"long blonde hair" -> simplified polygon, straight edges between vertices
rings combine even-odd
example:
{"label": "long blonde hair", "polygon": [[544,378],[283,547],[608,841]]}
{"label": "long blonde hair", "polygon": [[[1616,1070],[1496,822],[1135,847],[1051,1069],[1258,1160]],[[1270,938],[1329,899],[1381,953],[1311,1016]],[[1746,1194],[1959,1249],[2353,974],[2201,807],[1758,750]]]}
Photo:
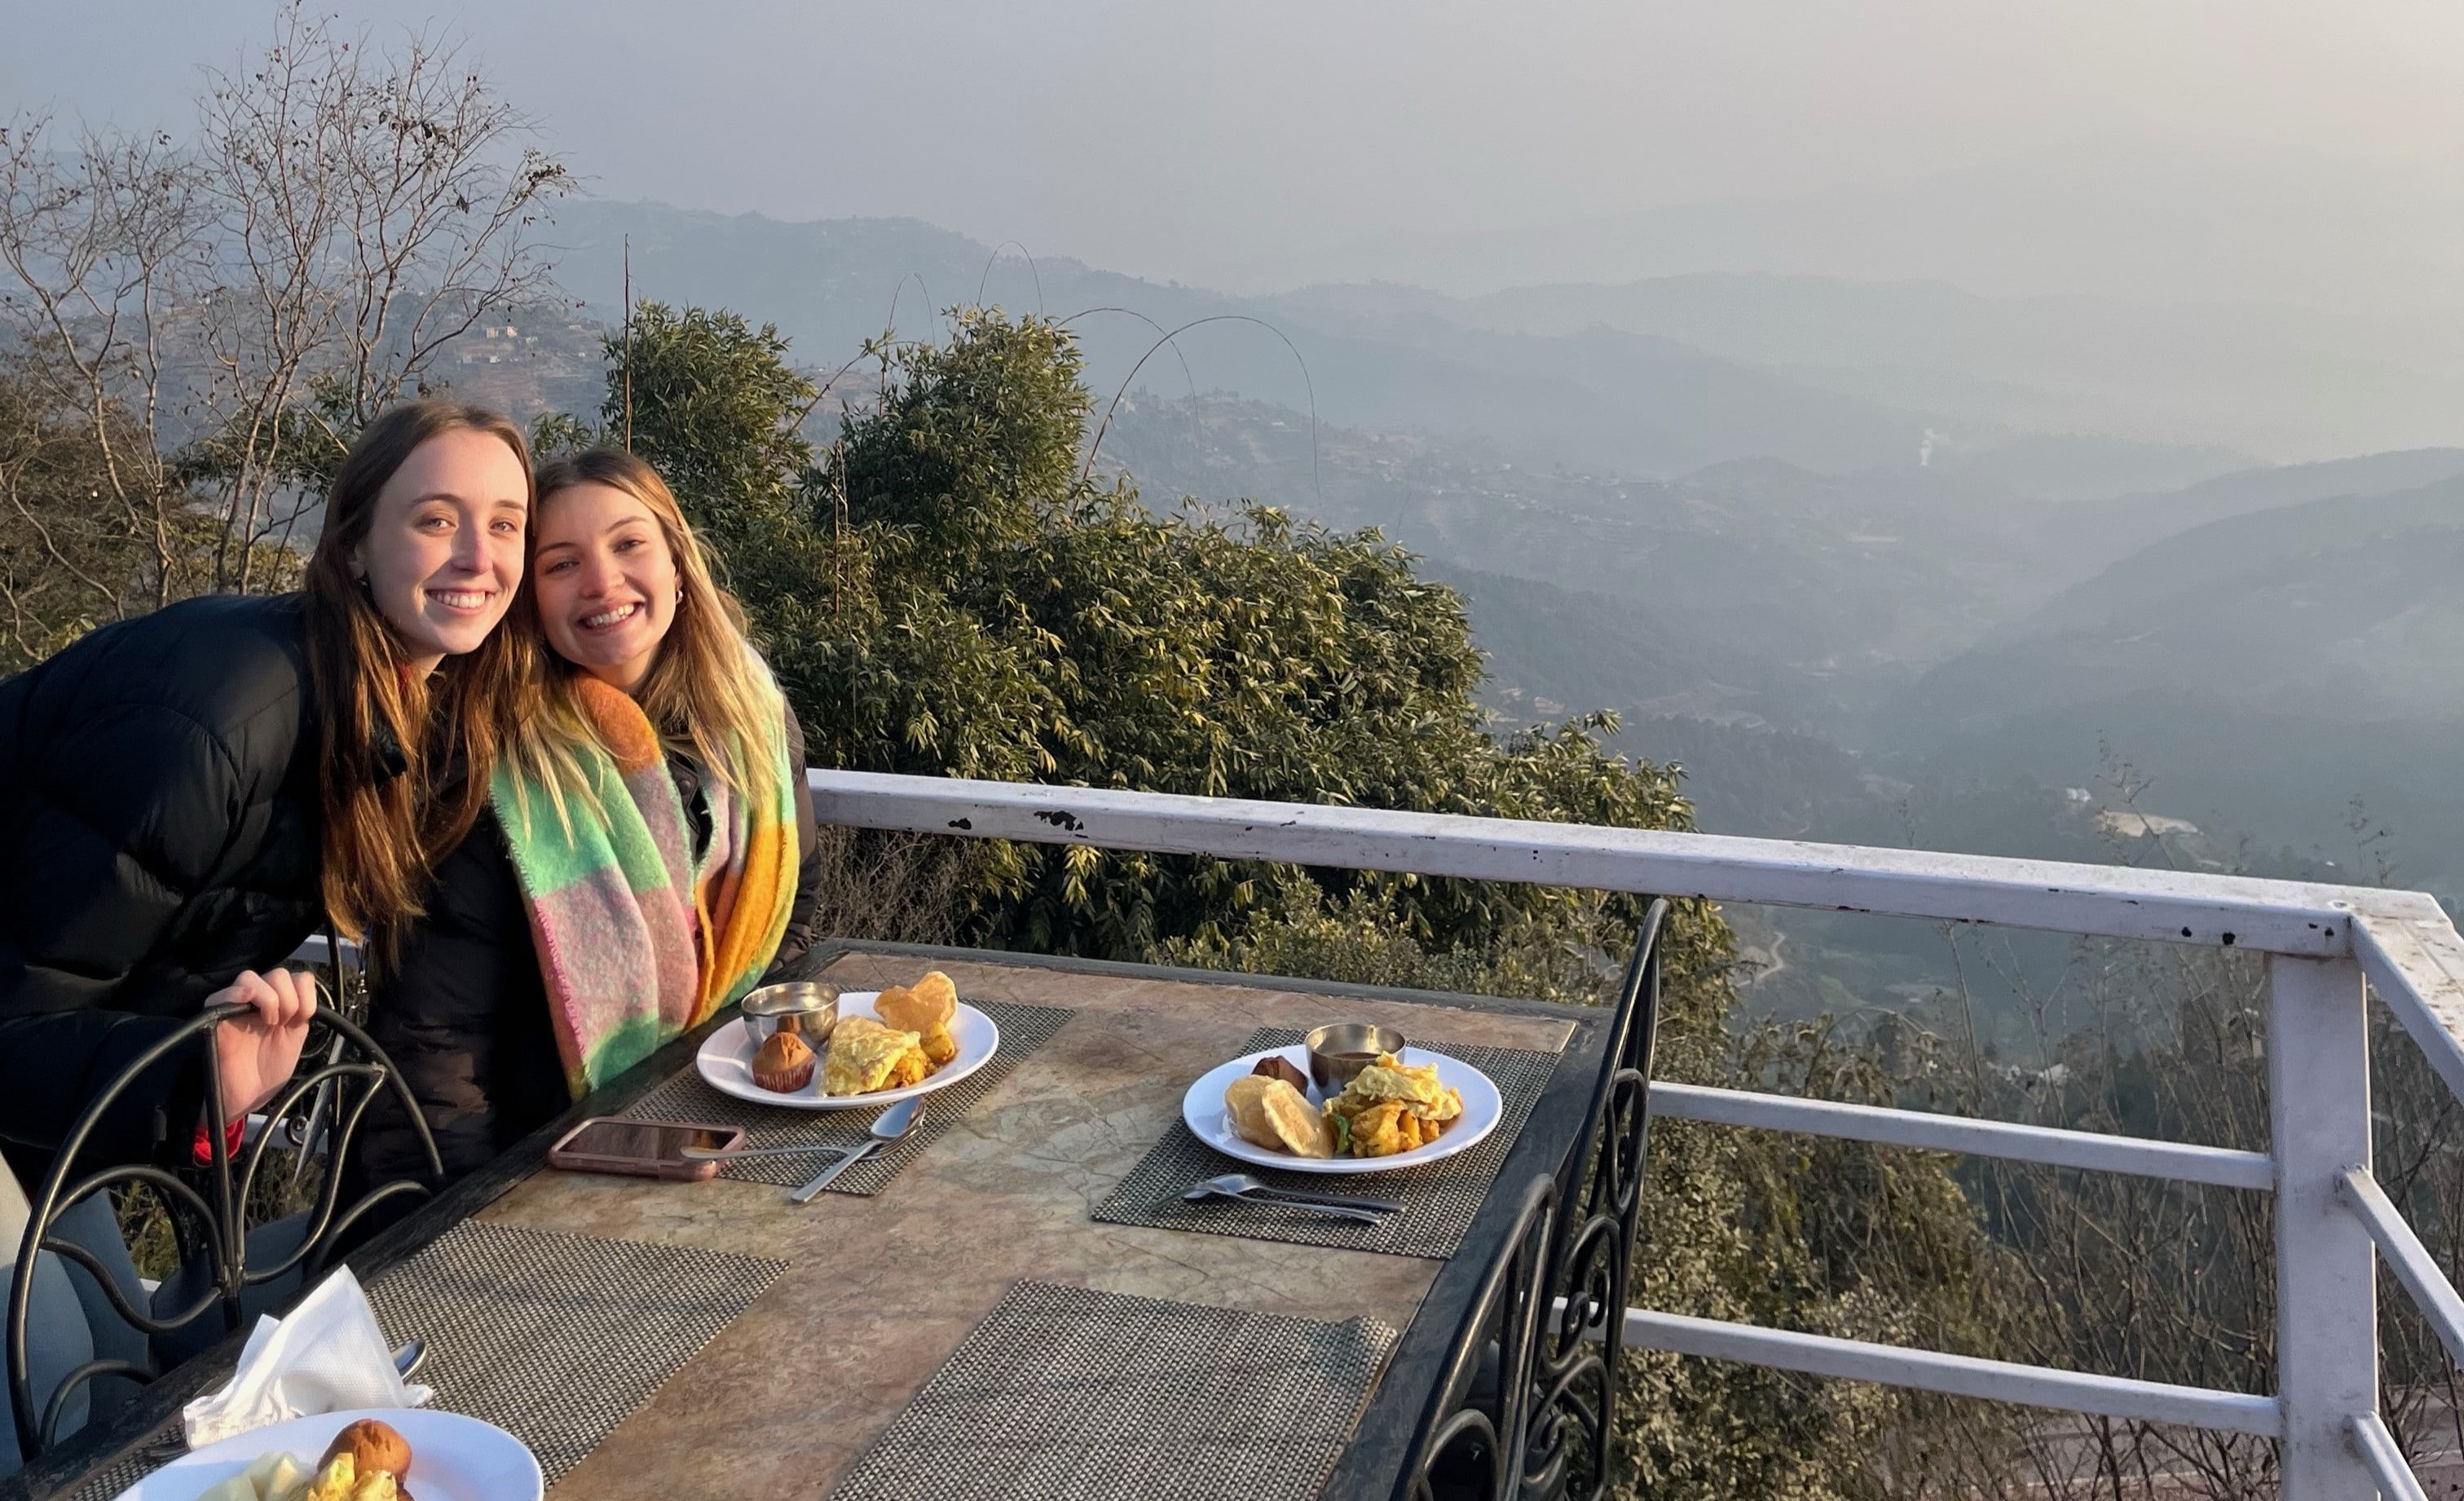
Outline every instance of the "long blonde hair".
{"label": "long blonde hair", "polygon": [[[410,670],[399,638],[351,572],[351,555],[370,535],[382,489],[419,446],[446,432],[473,430],[503,441],[528,475],[528,453],[521,432],[504,416],[481,408],[439,400],[418,400],[388,410],[363,430],[329,485],[321,532],[302,576],[306,645],[320,733],[321,887],[328,916],[344,936],[371,938],[381,960],[421,909],[435,863],[467,834],[487,798],[490,772],[511,728],[538,717],[540,676],[537,627],[526,580],[504,619],[476,651],[445,658],[430,680]],[[443,784],[458,770],[464,780],[450,791]]]}
{"label": "long blonde hair", "polygon": [[[738,798],[759,807],[778,795],[780,770],[764,753],[781,727],[784,702],[749,641],[745,617],[738,602],[716,583],[711,562],[668,486],[649,464],[626,451],[602,447],[557,458],[538,471],[530,540],[533,572],[544,516],[561,493],[587,483],[611,487],[640,501],[655,518],[676,566],[682,593],[650,671],[633,696],[670,749],[689,756]],[[581,669],[565,664],[566,671],[548,673],[544,712],[521,723],[509,753],[525,779],[549,789],[562,819],[568,797],[595,806],[595,793],[582,774],[575,749],[598,739],[574,699],[572,685]]]}

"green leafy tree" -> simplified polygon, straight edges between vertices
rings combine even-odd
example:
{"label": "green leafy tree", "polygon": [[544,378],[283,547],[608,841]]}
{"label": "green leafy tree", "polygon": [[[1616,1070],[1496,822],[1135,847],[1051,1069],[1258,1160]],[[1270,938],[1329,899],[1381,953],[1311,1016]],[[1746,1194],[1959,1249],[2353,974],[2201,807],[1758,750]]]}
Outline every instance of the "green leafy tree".
{"label": "green leafy tree", "polygon": [[[1672,773],[1606,754],[1604,717],[1498,741],[1473,698],[1482,669],[1460,601],[1374,533],[1335,534],[1258,506],[1228,517],[1150,511],[1128,484],[1091,481],[1080,457],[1090,406],[1074,343],[1052,322],[962,309],[945,344],[894,346],[877,406],[847,417],[841,442],[818,454],[798,430],[815,393],[786,364],[783,341],[731,315],[643,305],[630,339],[634,447],[659,466],[723,554],[822,763],[856,768],[1653,827],[1683,827],[1686,814]],[[1073,849],[998,847],[980,852],[978,936],[1059,951],[1139,958],[1163,941],[1233,942],[1260,916],[1279,921],[1294,901],[1374,892],[1415,938],[1440,950],[1486,947],[1573,900],[1542,890]],[[621,418],[626,371],[611,373],[606,422]],[[1632,924],[1633,902],[1613,898],[1612,920]]]}

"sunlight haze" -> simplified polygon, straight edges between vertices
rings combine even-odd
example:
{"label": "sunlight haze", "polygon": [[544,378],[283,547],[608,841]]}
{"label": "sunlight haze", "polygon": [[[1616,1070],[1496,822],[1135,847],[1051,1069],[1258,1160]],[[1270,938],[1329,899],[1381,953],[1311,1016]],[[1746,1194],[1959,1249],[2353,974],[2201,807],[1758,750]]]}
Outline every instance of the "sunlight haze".
{"label": "sunlight haze", "polygon": [[[1212,6],[1112,3],[743,4],[694,10],[615,1],[434,9],[431,23],[465,37],[600,195],[790,219],[898,214],[1143,275],[1253,292],[1330,279],[1388,278],[1473,293],[1533,280],[1617,280],[1700,269],[1943,277],[1976,291],[2271,299],[2325,307],[2453,306],[2464,227],[2464,9],[2440,4],[2082,3],[2037,7],[1882,0],[1854,6],[1389,3]],[[138,28],[123,8],[18,5],[0,67],[0,98],[138,122],[163,115],[209,56],[233,57],[272,12],[264,4],[158,5]],[[407,24],[403,8],[352,5],[383,30]]]}

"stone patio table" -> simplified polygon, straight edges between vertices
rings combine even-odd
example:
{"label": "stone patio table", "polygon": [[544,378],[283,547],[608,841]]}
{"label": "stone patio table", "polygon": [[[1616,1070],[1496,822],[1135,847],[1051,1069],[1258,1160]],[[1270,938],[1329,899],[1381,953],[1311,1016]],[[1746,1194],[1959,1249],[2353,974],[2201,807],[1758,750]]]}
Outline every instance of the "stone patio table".
{"label": "stone patio table", "polygon": [[[680,1040],[350,1259],[364,1282],[461,1221],[787,1261],[790,1267],[551,1488],[551,1495],[626,1501],[702,1496],[761,1501],[825,1496],[1013,1287],[1026,1281],[1320,1321],[1371,1318],[1401,1333],[1323,1493],[1383,1498],[1523,1183],[1559,1168],[1580,1130],[1598,1065],[1600,1013],[1572,1006],[999,953],[841,941],[819,952],[815,968],[847,989],[872,989],[944,968],[966,998],[1070,1008],[1072,1017],[878,1192],[793,1204],[780,1186],[721,1179],[690,1184],[545,1170],[544,1148],[573,1118],[619,1113],[691,1065],[698,1034]],[[1186,1086],[1265,1027],[1306,1028],[1339,1019],[1397,1025],[1418,1045],[1538,1049],[1562,1055],[1460,1247],[1445,1260],[1098,1222],[1092,1213],[1176,1123]],[[109,1431],[81,1435],[21,1477],[27,1493],[66,1495],[143,1440],[185,1397],[220,1380],[235,1341],[166,1378]]]}

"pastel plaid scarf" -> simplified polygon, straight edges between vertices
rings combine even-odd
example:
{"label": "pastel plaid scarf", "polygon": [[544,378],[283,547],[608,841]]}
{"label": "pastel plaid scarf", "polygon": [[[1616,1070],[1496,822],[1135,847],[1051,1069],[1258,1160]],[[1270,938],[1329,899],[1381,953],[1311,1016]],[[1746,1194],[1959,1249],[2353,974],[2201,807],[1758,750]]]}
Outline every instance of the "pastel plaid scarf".
{"label": "pastel plaid scarf", "polygon": [[567,797],[568,818],[560,821],[549,794],[500,761],[492,780],[492,800],[523,889],[559,1048],[576,1100],[752,988],[778,950],[794,894],[797,862],[793,794],[782,719],[773,719],[769,741],[757,749],[776,766],[775,796],[756,809],[714,776],[703,781],[713,828],[709,848],[694,860],[690,826],[654,727],[630,695],[583,674],[576,681],[576,696],[605,750],[585,746],[579,755],[601,811]]}

